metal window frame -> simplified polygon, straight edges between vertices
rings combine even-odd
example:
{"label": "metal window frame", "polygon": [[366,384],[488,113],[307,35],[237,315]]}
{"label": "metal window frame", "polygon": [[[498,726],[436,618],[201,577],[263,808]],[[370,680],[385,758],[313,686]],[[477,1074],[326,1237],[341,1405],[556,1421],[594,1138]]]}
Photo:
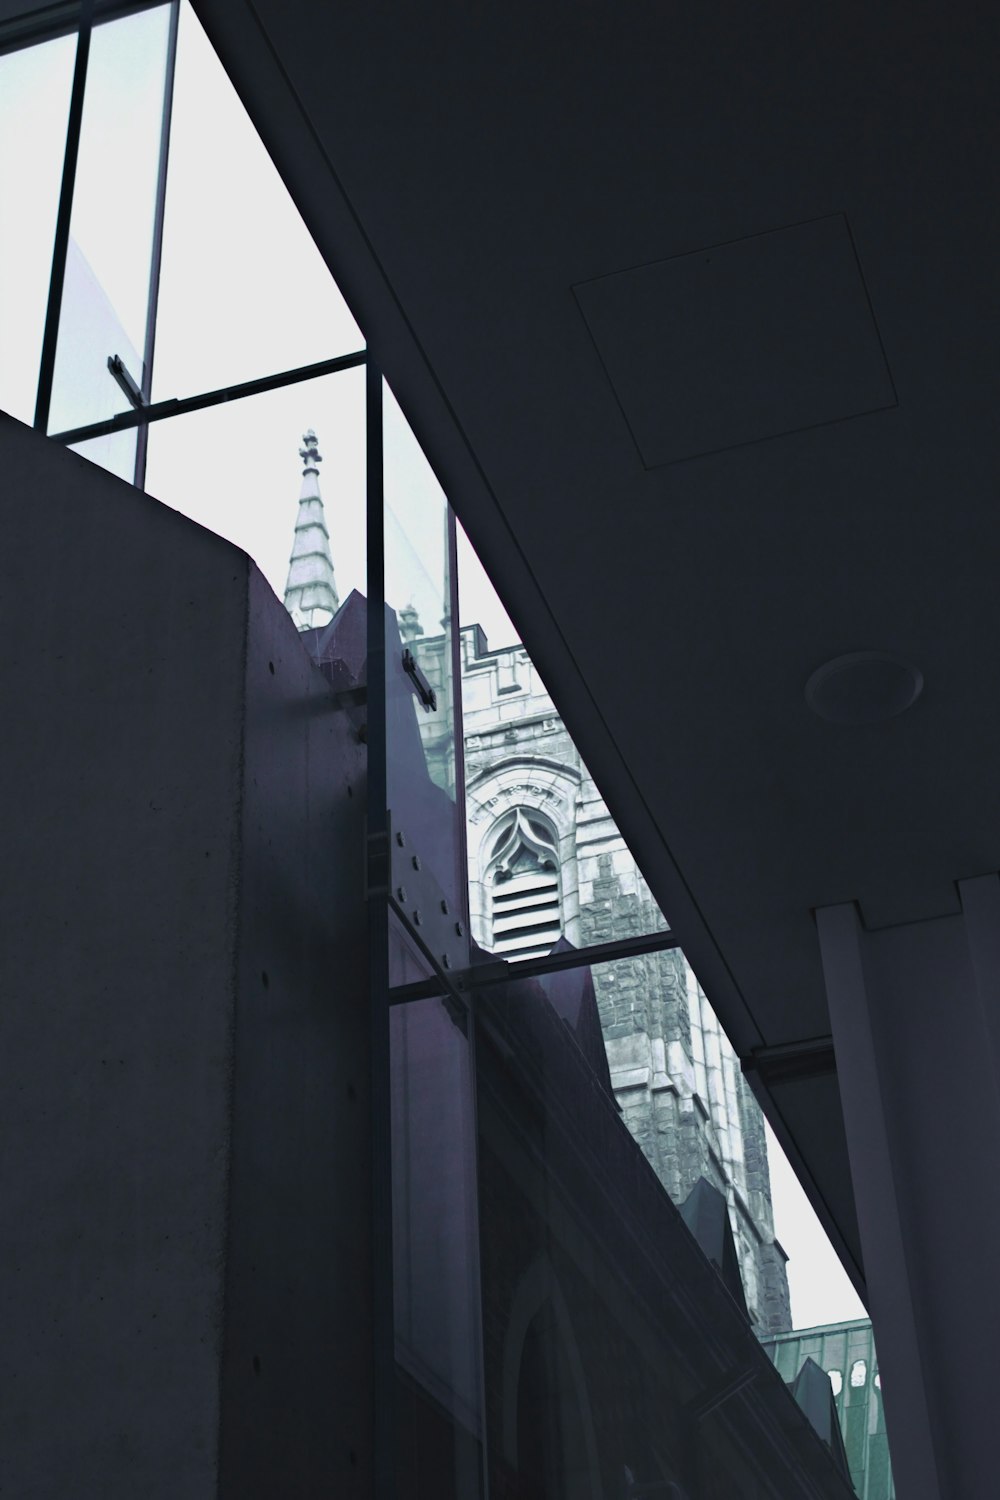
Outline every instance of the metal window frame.
{"label": "metal window frame", "polygon": [[[151,398],[153,360],[156,336],[167,180],[180,10],[180,0],[171,0],[165,63],[163,104],[161,120],[157,181],[147,297],[147,311],[140,390],[143,406],[148,406]],[[148,424],[141,424],[138,430],[134,471],[134,485],[141,490],[144,486],[148,439]]]}
{"label": "metal window frame", "polygon": [[49,291],[43,335],[33,427],[43,433],[47,431],[51,401],[59,323],[63,296],[73,200],[74,196],[94,11],[94,0],[83,0],[80,11],[77,45],[67,124],[67,134],[51,264]]}
{"label": "metal window frame", "polygon": [[[180,8],[180,0],[142,0],[121,4],[84,0],[80,4],[52,6],[0,32],[0,51],[23,50],[77,30],[77,43],[51,263],[49,289],[40,356],[33,427],[47,435],[58,344],[58,334],[65,289],[65,278],[92,36],[95,26],[167,4],[170,10],[164,66],[164,86],[143,350],[143,369],[139,372],[141,401],[148,404],[151,385],[163,236],[165,198]],[[145,470],[147,433],[142,422],[138,435],[133,477],[137,488],[142,488]],[[121,425],[92,424],[110,432],[121,430]]]}
{"label": "metal window frame", "polygon": [[105,420],[50,435],[51,440],[69,445],[193,412],[341,371],[368,364],[367,351],[361,350],[292,369],[274,373],[234,385],[219,388],[184,398],[172,398],[139,408],[131,407]]}

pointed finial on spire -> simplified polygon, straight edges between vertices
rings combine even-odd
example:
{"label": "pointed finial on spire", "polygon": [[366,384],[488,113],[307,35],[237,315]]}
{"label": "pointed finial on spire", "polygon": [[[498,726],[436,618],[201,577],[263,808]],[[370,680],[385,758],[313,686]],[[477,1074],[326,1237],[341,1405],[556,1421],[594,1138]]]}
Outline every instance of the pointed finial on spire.
{"label": "pointed finial on spire", "polygon": [[318,464],[322,462],[322,458],[319,453],[317,436],[314,430],[310,428],[303,435],[302,440],[303,446],[298,450],[303,462],[303,474],[312,472],[318,474]]}
{"label": "pointed finial on spire", "polygon": [[304,433],[299,454],[304,464],[298,512],[284,598],[284,603],[299,630],[306,630],[327,624],[339,608],[330,543],[318,481],[320,457],[316,432],[310,428]]}

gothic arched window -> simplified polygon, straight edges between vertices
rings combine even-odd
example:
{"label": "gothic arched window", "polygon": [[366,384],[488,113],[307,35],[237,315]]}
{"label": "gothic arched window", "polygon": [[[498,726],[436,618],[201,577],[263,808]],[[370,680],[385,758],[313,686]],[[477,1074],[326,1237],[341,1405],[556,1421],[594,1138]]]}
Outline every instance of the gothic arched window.
{"label": "gothic arched window", "polygon": [[562,934],[561,887],[556,835],[550,824],[532,809],[517,808],[502,817],[486,842],[485,884],[489,893],[491,921],[491,948],[495,953],[512,960],[548,953]]}

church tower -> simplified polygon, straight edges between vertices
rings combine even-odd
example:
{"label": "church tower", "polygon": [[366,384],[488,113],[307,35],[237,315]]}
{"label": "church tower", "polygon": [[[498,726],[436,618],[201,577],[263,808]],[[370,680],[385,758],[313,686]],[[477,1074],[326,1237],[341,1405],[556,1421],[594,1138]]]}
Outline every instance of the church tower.
{"label": "church tower", "polygon": [[[513,962],[550,952],[561,940],[580,949],[662,929],[666,922],[523,645],[491,651],[480,625],[460,629],[471,933],[481,948]],[[698,1213],[714,1192],[732,1231],[735,1261],[749,1318],[760,1336],[783,1334],[791,1324],[785,1253],[775,1238],[763,1117],[741,1072],[740,1063],[679,949],[598,964],[593,971],[593,992],[611,1088],[628,1129],[674,1204]],[[310,429],[303,437],[304,478],[284,603],[301,631],[325,624],[339,606],[319,486],[316,435]],[[401,644],[417,659],[445,710],[417,718],[429,775],[440,786],[453,791],[455,759],[447,709],[450,594],[446,580],[443,618],[428,636],[412,600],[396,614]]]}
{"label": "church tower", "polygon": [[340,607],[336,585],[329,538],[319,486],[319,464],[322,460],[318,450],[316,432],[310,428],[303,436],[299,454],[303,461],[302,485],[284,598],[285,606],[299,630],[303,631],[327,624]]}

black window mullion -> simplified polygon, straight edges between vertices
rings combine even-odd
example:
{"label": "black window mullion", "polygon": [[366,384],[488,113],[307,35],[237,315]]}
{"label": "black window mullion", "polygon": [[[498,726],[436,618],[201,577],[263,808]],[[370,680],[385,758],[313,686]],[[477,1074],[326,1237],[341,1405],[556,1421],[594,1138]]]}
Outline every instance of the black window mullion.
{"label": "black window mullion", "polygon": [[447,558],[450,618],[451,622],[450,661],[452,684],[456,800],[458,804],[458,825],[460,849],[460,868],[462,876],[460,883],[461,919],[468,934],[471,930],[469,903],[467,807],[464,738],[464,710],[462,688],[461,621],[459,603],[459,591],[460,583],[458,570],[457,525],[455,513],[449,501],[447,515]]}
{"label": "black window mullion", "polygon": [[[152,373],[162,253],[166,188],[179,20],[180,0],[172,0],[165,65],[164,93],[148,294],[141,388],[143,404],[148,406],[151,399]],[[144,486],[148,439],[148,424],[142,423],[138,428],[134,482],[140,490]]]}
{"label": "black window mullion", "polygon": [[368,922],[370,1037],[372,1205],[372,1250],[373,1500],[394,1500],[396,1463],[395,1410],[396,1399],[392,1193],[391,1080],[389,1005],[389,836],[386,673],[383,398],[381,369],[369,358],[366,370],[367,566],[367,738]]}
{"label": "black window mullion", "polygon": [[276,373],[246,382],[181,399],[173,398],[146,407],[129,409],[103,421],[51,435],[54,441],[72,444],[221,404],[363,365],[368,361],[366,351],[361,350],[305,366]]}
{"label": "black window mullion", "polygon": [[[569,948],[532,958],[510,961],[498,954],[465,972],[452,975],[450,981],[458,991],[467,995],[479,989],[498,984],[509,984],[566,970],[602,964],[680,948],[680,938],[669,931],[641,934],[634,937],[609,941],[578,949]],[[391,988],[389,996],[390,1005],[403,1004],[440,994],[441,980],[432,978]]]}
{"label": "black window mullion", "polygon": [[34,424],[35,429],[44,433],[47,429],[50,409],[58,332],[62,300],[73,202],[93,19],[93,0],[83,0],[67,126],[67,138],[54,241],[49,293],[41,354]]}

